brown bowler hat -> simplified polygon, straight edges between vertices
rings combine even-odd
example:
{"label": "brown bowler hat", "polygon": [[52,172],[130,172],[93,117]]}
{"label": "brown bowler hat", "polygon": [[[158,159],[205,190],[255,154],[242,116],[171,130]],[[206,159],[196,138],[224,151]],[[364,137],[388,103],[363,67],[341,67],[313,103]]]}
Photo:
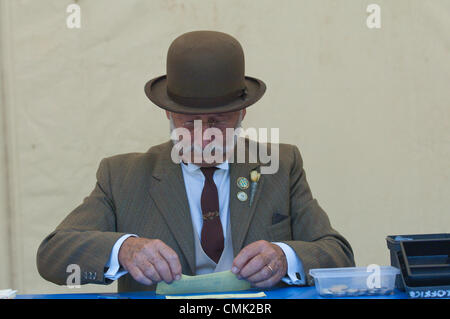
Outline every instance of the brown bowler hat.
{"label": "brown bowler hat", "polygon": [[243,49],[238,41],[233,37],[225,33],[205,30],[206,31],[194,31],[183,34],[175,39],[170,46],[167,55],[167,75],[157,77],[147,82],[145,86],[145,93],[150,100],[161,108],[177,113],[192,114],[218,113],[236,111],[248,107],[260,99],[265,92],[266,86],[261,80],[251,77],[245,76],[245,66]]}

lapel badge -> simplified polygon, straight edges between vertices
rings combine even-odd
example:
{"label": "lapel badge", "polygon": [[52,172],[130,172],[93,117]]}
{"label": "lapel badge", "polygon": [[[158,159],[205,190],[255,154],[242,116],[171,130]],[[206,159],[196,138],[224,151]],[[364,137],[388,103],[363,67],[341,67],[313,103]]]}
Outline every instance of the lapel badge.
{"label": "lapel badge", "polygon": [[242,202],[247,200],[248,198],[247,194],[245,192],[241,191],[237,193],[237,197],[241,202],[242,200]]}
{"label": "lapel badge", "polygon": [[243,177],[239,177],[237,180],[237,185],[240,189],[244,190],[249,188],[249,182],[247,178]]}

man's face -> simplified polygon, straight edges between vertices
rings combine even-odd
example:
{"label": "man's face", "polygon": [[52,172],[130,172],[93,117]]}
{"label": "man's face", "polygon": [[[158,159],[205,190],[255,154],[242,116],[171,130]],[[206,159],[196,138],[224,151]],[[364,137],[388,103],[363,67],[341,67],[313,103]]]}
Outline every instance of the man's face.
{"label": "man's face", "polygon": [[[169,120],[172,115],[173,124],[174,128],[183,128],[189,130],[191,137],[191,145],[196,145],[198,149],[204,150],[207,145],[215,141],[216,135],[210,136],[204,132],[209,128],[218,129],[221,133],[223,138],[223,142],[221,146],[225,149],[229,148],[229,146],[225,145],[227,141],[226,137],[227,129],[234,129],[241,123],[239,123],[244,117],[246,113],[245,108],[242,111],[242,119],[240,116],[241,111],[230,112],[224,113],[202,114],[195,115],[183,114],[166,111],[166,115]],[[198,129],[200,122],[201,120],[201,131]],[[208,166],[204,162],[202,166]]]}

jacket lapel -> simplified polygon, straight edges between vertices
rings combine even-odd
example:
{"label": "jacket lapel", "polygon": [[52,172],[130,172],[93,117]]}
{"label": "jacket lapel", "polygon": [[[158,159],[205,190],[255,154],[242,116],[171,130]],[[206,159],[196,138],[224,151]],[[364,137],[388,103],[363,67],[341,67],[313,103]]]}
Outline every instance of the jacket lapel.
{"label": "jacket lapel", "polygon": [[[262,174],[258,183],[253,201],[251,206],[249,206],[252,186],[251,187],[250,172],[255,169],[256,169],[261,165],[258,163],[232,163],[230,166],[230,219],[234,256],[236,256],[242,248],[246,236],[249,228],[250,223],[255,213],[257,205],[264,182],[264,177]],[[237,179],[240,177],[244,177],[248,179],[250,183],[250,187],[245,190],[240,189],[237,185]],[[240,201],[237,196],[239,191],[244,191],[248,197],[247,201]]]}
{"label": "jacket lapel", "polygon": [[170,157],[172,143],[170,140],[163,148],[153,170],[153,175],[149,191],[150,195],[163,216],[188,263],[192,274],[195,272],[195,253],[192,223],[188,203],[183,176],[180,165],[173,162]]}

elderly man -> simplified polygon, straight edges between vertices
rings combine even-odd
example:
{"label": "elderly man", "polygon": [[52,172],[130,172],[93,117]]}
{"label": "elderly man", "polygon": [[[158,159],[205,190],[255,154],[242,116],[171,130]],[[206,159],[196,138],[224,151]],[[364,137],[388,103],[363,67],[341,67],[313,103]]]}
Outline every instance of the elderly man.
{"label": "elderly man", "polygon": [[[45,279],[61,285],[67,284],[67,266],[75,264],[81,269],[81,284],[91,283],[106,284],[118,279],[118,291],[153,290],[158,282],[164,281],[169,283],[180,278],[181,274],[195,275],[228,270],[257,287],[270,287],[280,283],[304,285],[313,283],[308,273],[310,268],[354,266],[353,252],[348,242],[331,227],[328,217],[313,197],[306,180],[302,159],[296,146],[284,144],[257,146],[276,149],[279,163],[274,174],[261,174],[266,164],[260,160],[250,161],[246,155],[244,162],[236,160],[236,138],[221,140],[216,137],[221,133],[225,136],[227,129],[239,128],[247,107],[255,103],[264,93],[267,86],[260,80],[244,75],[244,53],[238,41],[225,33],[210,31],[195,31],[183,34],[173,41],[169,49],[167,59],[167,74],[150,80],[145,87],[145,93],[150,100],[165,110],[171,126],[171,141],[152,147],[145,153],[122,154],[101,160],[97,175],[97,182],[93,191],[40,245],[37,257],[38,270]],[[215,129],[215,136],[200,134],[200,138],[195,138],[196,132],[204,133],[209,129]],[[181,144],[180,133],[187,148],[174,150],[174,146]],[[210,158],[203,151],[214,143]],[[196,162],[194,154],[206,155]],[[249,140],[245,140],[245,151],[249,151]]]}

